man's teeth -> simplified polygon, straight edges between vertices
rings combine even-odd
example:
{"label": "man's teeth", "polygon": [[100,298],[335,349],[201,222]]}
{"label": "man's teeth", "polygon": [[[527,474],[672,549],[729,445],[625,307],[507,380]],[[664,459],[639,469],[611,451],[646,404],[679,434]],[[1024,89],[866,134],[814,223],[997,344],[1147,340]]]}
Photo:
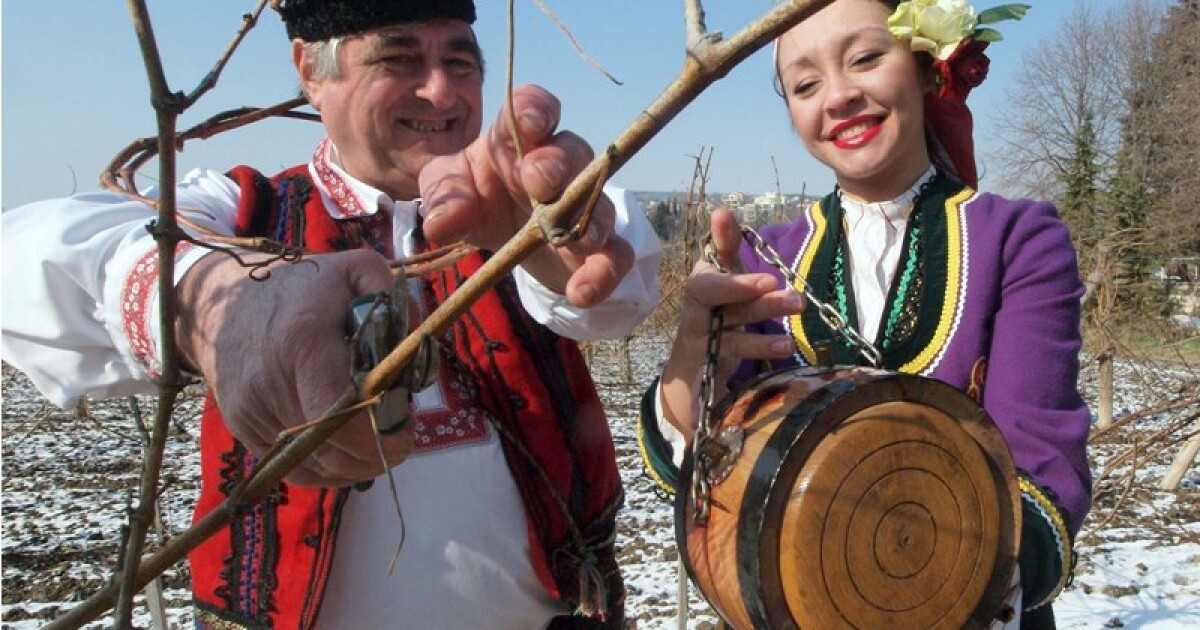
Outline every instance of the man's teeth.
{"label": "man's teeth", "polygon": [[438,132],[445,131],[450,126],[448,121],[427,121],[405,120],[404,125],[418,132]]}

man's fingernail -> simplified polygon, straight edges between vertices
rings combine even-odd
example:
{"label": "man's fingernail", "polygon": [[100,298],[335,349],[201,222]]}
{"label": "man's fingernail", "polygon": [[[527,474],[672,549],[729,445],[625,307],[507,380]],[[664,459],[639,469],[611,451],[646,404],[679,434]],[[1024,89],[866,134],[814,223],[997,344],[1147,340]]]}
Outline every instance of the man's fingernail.
{"label": "man's fingernail", "polygon": [[526,133],[537,134],[543,133],[547,127],[547,120],[537,109],[531,109],[521,112],[519,119],[519,123],[522,131]]}
{"label": "man's fingernail", "polygon": [[788,297],[787,304],[790,308],[797,309],[802,309],[805,305],[805,298],[800,294],[795,292],[791,292]]}
{"label": "man's fingernail", "polygon": [[773,353],[780,355],[791,354],[793,343],[787,340],[779,340],[772,342],[770,348]]}
{"label": "man's fingernail", "polygon": [[590,285],[582,285],[579,289],[579,293],[582,300],[587,304],[591,304],[596,296],[596,289]]}
{"label": "man's fingernail", "polygon": [[552,186],[557,186],[562,184],[566,174],[564,166],[558,160],[543,160],[535,163],[535,167],[538,171],[546,179],[548,184]]}

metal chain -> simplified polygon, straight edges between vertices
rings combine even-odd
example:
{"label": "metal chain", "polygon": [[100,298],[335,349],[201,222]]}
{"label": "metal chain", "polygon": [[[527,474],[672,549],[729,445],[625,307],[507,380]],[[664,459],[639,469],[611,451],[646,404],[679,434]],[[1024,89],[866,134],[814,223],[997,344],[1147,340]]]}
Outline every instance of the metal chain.
{"label": "metal chain", "polygon": [[701,525],[707,522],[709,509],[711,484],[708,472],[708,459],[704,454],[704,448],[713,437],[712,410],[715,404],[715,388],[722,329],[724,325],[724,307],[714,307],[710,312],[708,323],[707,353],[700,386],[701,409],[696,435],[692,442],[692,458],[694,469],[691,488],[694,509],[693,518],[696,524]]}
{"label": "metal chain", "polygon": [[796,273],[784,263],[774,248],[751,226],[740,225],[742,235],[762,261],[777,269],[788,281],[789,287],[794,288],[801,287],[800,291],[810,303],[818,309],[818,313],[823,322],[837,335],[849,341],[863,358],[867,360],[871,367],[880,367],[883,361],[881,352],[869,341],[852,328],[836,309],[827,303],[821,301],[814,296],[810,286],[804,278]]}
{"label": "metal chain", "polygon": [[[700,385],[701,408],[696,435],[692,442],[693,471],[691,489],[694,522],[702,527],[707,521],[709,514],[711,485],[709,467],[713,459],[710,455],[716,436],[712,415],[715,404],[715,385],[722,330],[724,326],[724,307],[714,307],[710,312],[707,333],[707,352]],[[811,305],[815,306],[821,319],[835,334],[849,341],[872,367],[881,367],[882,356],[879,350],[850,326],[837,310],[814,296],[807,281],[784,263],[775,249],[750,225],[740,225],[741,234],[761,260],[779,271],[788,281],[789,287],[801,292]],[[710,233],[704,240],[704,258],[722,273],[730,272],[717,257]]]}

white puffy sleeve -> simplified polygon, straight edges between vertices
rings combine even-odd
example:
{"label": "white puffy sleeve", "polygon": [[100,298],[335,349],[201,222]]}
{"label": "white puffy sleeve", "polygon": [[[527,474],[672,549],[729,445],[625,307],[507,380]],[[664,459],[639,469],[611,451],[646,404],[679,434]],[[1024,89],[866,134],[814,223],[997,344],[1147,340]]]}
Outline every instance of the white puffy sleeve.
{"label": "white puffy sleeve", "polygon": [[607,184],[603,191],[613,203],[616,211],[614,233],[629,241],[637,256],[633,267],[609,298],[594,307],[583,309],[571,305],[564,296],[553,291],[538,282],[520,266],[514,272],[522,304],[534,319],[562,336],[578,340],[615,339],[629,335],[654,310],[659,298],[658,270],[662,254],[661,244],[639,203],[625,190]]}
{"label": "white puffy sleeve", "polygon": [[[157,212],[143,203],[115,193],[97,192],[33,203],[2,213],[3,288],[0,305],[3,328],[0,343],[4,360],[24,372],[50,401],[64,407],[83,395],[107,397],[154,391],[149,379],[157,370],[159,332],[156,245],[147,228]],[[240,190],[233,181],[216,171],[198,170],[190,172],[177,186],[177,208],[192,221],[220,234],[231,234]],[[176,256],[175,282],[209,250],[181,243]],[[156,199],[159,191],[150,188],[145,195]]]}

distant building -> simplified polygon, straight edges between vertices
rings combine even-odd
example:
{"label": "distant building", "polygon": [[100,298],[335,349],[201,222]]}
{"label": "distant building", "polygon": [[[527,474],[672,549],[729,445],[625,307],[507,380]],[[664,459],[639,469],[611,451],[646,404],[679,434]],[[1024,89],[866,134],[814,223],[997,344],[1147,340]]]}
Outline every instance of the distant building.
{"label": "distant building", "polygon": [[760,210],[772,211],[777,208],[782,207],[786,204],[786,198],[778,192],[772,191],[758,196],[754,198],[753,203],[756,209]]}
{"label": "distant building", "polygon": [[733,192],[725,195],[722,200],[727,207],[731,209],[738,209],[747,203],[747,195],[741,192]]}

